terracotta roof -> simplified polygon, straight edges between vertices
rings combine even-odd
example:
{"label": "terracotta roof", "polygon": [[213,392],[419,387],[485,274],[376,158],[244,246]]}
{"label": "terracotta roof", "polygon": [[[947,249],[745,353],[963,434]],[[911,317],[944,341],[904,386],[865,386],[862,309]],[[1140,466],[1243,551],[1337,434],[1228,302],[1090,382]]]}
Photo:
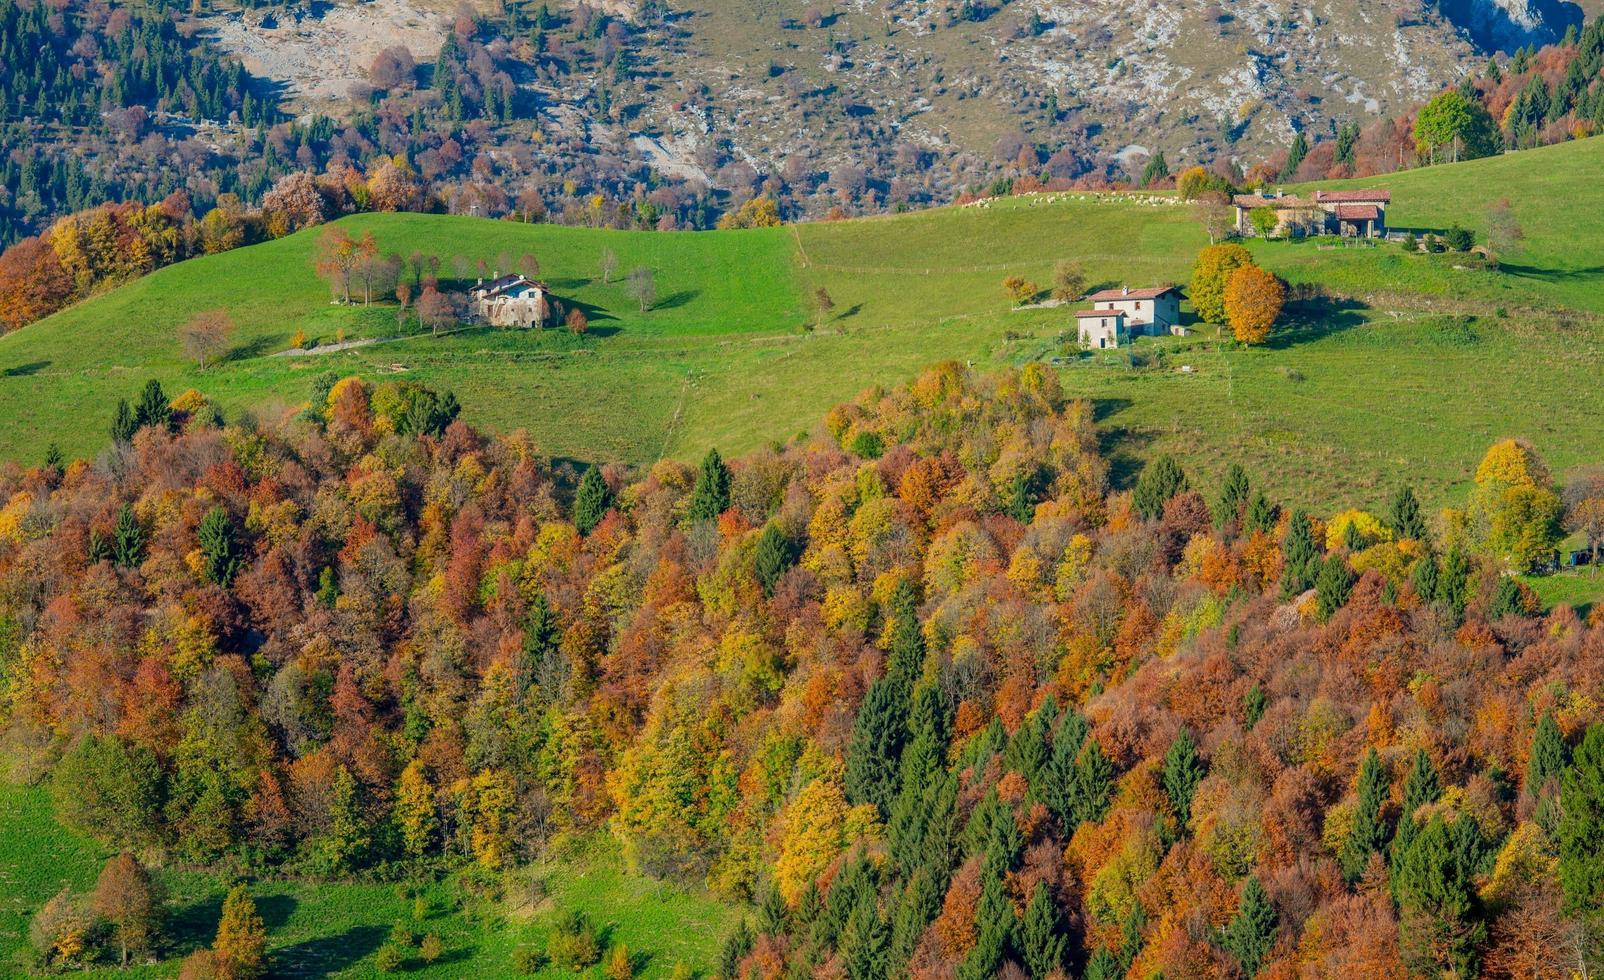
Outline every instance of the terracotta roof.
{"label": "terracotta roof", "polygon": [[1241,208],[1252,209],[1260,207],[1268,207],[1278,210],[1286,210],[1312,208],[1316,206],[1314,201],[1293,195],[1285,195],[1278,197],[1270,197],[1254,194],[1235,195],[1232,201],[1234,205]]}
{"label": "terracotta roof", "polygon": [[1379,209],[1373,204],[1346,204],[1336,207],[1336,215],[1339,220],[1376,220],[1379,216]]}
{"label": "terracotta roof", "polygon": [[1133,289],[1114,288],[1102,290],[1087,297],[1088,301],[1095,302],[1125,300],[1144,300],[1155,299],[1172,292],[1179,292],[1178,287],[1171,285]]}
{"label": "terracotta roof", "polygon": [[1126,315],[1124,311],[1114,310],[1082,310],[1074,312],[1074,316],[1078,318],[1117,317],[1123,318]]}
{"label": "terracotta roof", "polygon": [[1390,192],[1385,190],[1358,190],[1322,191],[1316,190],[1315,195],[1315,200],[1320,203],[1390,203],[1391,197]]}

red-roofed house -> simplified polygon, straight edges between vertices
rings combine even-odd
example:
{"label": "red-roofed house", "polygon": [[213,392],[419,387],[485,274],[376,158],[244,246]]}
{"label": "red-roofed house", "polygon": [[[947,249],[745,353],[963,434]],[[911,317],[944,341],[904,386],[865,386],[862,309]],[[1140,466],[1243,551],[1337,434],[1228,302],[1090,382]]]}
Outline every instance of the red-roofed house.
{"label": "red-roofed house", "polygon": [[1272,234],[1283,237],[1297,237],[1309,234],[1336,234],[1355,237],[1384,237],[1386,233],[1385,212],[1390,200],[1390,192],[1383,190],[1358,190],[1322,191],[1316,190],[1311,198],[1275,193],[1237,195],[1232,202],[1236,209],[1236,231],[1248,237],[1255,233],[1250,216],[1252,211],[1267,207],[1277,213],[1277,224]]}
{"label": "red-roofed house", "polygon": [[1087,297],[1094,311],[1120,311],[1126,315],[1128,328],[1132,335],[1147,334],[1152,335],[1179,332],[1180,326],[1179,304],[1181,292],[1177,286],[1164,286],[1133,289],[1128,286],[1102,290]]}

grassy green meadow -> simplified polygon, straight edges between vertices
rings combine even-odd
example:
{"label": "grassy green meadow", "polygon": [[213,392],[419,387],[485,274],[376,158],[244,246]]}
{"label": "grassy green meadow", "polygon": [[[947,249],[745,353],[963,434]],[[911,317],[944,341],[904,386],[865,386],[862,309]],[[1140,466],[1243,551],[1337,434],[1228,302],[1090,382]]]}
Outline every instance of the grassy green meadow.
{"label": "grassy green meadow", "polygon": [[[1433,504],[1450,502],[1489,442],[1508,435],[1531,438],[1559,470],[1604,454],[1604,397],[1595,381],[1604,325],[1604,194],[1593,177],[1604,164],[1604,138],[1367,181],[1394,190],[1393,225],[1440,230],[1455,222],[1481,230],[1491,202],[1509,196],[1527,237],[1504,271],[1462,267],[1462,256],[1406,254],[1394,246],[1339,248],[1313,241],[1251,243],[1259,261],[1295,282],[1317,282],[1352,300],[1304,312],[1269,346],[1246,351],[1215,343],[1212,326],[1189,338],[1142,339],[1131,355],[1080,356],[1070,349],[1071,321],[1065,308],[1011,310],[999,282],[1016,273],[1048,286],[1057,259],[1080,259],[1094,285],[1184,282],[1205,238],[1190,208],[1143,196],[1041,195],[905,215],[751,231],[675,234],[613,232],[445,216],[385,214],[346,218],[349,231],[371,230],[383,251],[438,254],[449,277],[454,255],[474,260],[533,252],[557,295],[590,313],[591,335],[470,329],[439,337],[413,336],[317,356],[277,356],[298,328],[320,341],[397,335],[395,304],[335,306],[311,267],[317,231],[172,266],[0,339],[0,456],[35,461],[51,440],[80,457],[101,450],[114,405],[155,376],[173,393],[196,386],[232,413],[292,411],[304,402],[313,376],[325,371],[411,379],[455,391],[472,421],[501,431],[524,427],[551,455],[636,462],[698,455],[712,445],[733,453],[809,430],[827,407],[873,384],[895,384],[940,358],[993,366],[1058,357],[1067,390],[1094,400],[1122,480],[1158,451],[1179,451],[1206,481],[1240,460],[1280,497],[1313,506],[1376,505],[1406,478]],[[182,359],[175,330],[192,313],[227,308],[237,325],[232,359],[203,374]],[[659,303],[643,315],[628,294],[624,276],[639,264],[655,269]],[[828,320],[808,330],[812,294],[822,286],[836,304]],[[602,250],[619,255],[617,278],[599,281]]]}
{"label": "grassy green meadow", "polygon": [[[413,954],[403,965],[404,975],[434,978],[515,976],[512,953],[521,944],[543,950],[556,911],[581,910],[595,923],[604,945],[626,944],[641,977],[666,977],[680,961],[706,976],[736,912],[706,897],[625,872],[609,840],[597,837],[574,845],[555,862],[519,870],[518,881],[527,886],[537,881],[545,897],[538,901],[492,900],[474,894],[457,880],[416,886],[265,880],[248,883],[269,930],[270,975],[290,977],[379,977],[374,955],[400,921],[419,937],[432,932],[441,938],[445,954],[431,966]],[[0,918],[0,975],[21,975],[30,916],[62,887],[88,892],[109,853],[54,823],[47,795],[41,790],[0,784]],[[168,943],[161,961],[121,971],[109,966],[90,975],[144,978],[175,976],[182,956],[211,943],[229,882],[210,874],[165,869],[157,874],[169,895]],[[568,975],[550,966],[536,976],[554,978]],[[421,896],[424,916],[416,917]]]}

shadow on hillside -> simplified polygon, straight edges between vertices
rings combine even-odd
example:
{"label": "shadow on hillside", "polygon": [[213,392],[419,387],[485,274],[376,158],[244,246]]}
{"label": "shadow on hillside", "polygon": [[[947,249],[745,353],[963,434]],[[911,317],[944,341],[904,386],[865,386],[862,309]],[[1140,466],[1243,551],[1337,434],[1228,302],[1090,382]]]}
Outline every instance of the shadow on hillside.
{"label": "shadow on hillside", "polygon": [[48,360],[42,360],[16,365],[0,372],[0,377],[24,377],[31,376],[49,366],[52,362]]}
{"label": "shadow on hillside", "polygon": [[1131,398],[1100,398],[1092,400],[1093,419],[1098,428],[1099,450],[1109,464],[1109,482],[1116,489],[1125,489],[1133,485],[1144,464],[1142,455],[1153,439],[1152,434],[1109,421],[1133,405]]}
{"label": "shadow on hillside", "polygon": [[547,285],[553,290],[561,291],[581,288],[589,285],[594,281],[584,277],[569,277],[565,278],[554,278],[546,280]]}
{"label": "shadow on hillside", "polygon": [[1287,303],[1283,313],[1284,323],[1275,330],[1266,346],[1271,349],[1283,349],[1321,339],[1362,325],[1365,321],[1359,311],[1369,309],[1365,304],[1350,298],[1318,298]]}
{"label": "shadow on hillside", "polygon": [[1592,279],[1604,276],[1604,265],[1597,265],[1583,268],[1569,269],[1558,269],[1503,262],[1498,266],[1499,270],[1511,275],[1552,283]]}
{"label": "shadow on hillside", "polygon": [[667,295],[655,302],[652,309],[657,310],[678,308],[685,305],[700,295],[700,290],[682,290]]}
{"label": "shadow on hillside", "polygon": [[377,925],[356,926],[342,933],[323,937],[287,947],[273,954],[270,961],[271,973],[276,976],[325,977],[348,969],[378,949],[385,939],[386,931]]}
{"label": "shadow on hillside", "polygon": [[200,900],[177,908],[169,919],[168,937],[178,955],[186,955],[193,950],[209,946],[214,938],[221,911],[223,896],[219,894],[212,894]]}
{"label": "shadow on hillside", "polygon": [[259,897],[255,899],[257,910],[269,931],[280,928],[286,925],[299,903],[293,896],[281,894]]}
{"label": "shadow on hillside", "polygon": [[247,343],[234,347],[225,354],[222,360],[227,361],[248,359],[262,356],[270,352],[273,346],[273,338],[263,336],[255,338]]}

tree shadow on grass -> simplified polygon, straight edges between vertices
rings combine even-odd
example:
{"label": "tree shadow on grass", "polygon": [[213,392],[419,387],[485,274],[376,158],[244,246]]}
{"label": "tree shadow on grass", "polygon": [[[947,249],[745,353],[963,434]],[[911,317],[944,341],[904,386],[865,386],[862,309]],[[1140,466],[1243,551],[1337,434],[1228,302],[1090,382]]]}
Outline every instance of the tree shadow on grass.
{"label": "tree shadow on grass", "polygon": [[1274,330],[1265,347],[1278,350],[1314,341],[1363,325],[1366,321],[1359,311],[1369,309],[1367,305],[1351,298],[1318,298],[1287,303],[1283,311],[1283,322]]}
{"label": "tree shadow on grass", "polygon": [[658,310],[678,308],[685,305],[700,295],[700,290],[682,290],[670,294],[658,300],[653,304],[653,308]]}
{"label": "tree shadow on grass", "polygon": [[168,919],[166,932],[169,943],[178,955],[186,955],[194,950],[209,946],[215,936],[216,928],[221,915],[222,893],[214,893],[194,902],[178,907]]}
{"label": "tree shadow on grass", "polygon": [[47,360],[19,364],[3,370],[0,376],[7,377],[21,377],[32,376],[53,363]]}
{"label": "tree shadow on grass", "polygon": [[1131,399],[1121,398],[1093,399],[1092,406],[1093,418],[1097,425],[1100,451],[1109,464],[1109,484],[1117,489],[1125,489],[1133,484],[1146,462],[1142,455],[1153,439],[1150,433],[1119,424],[1110,424],[1108,420],[1133,405]]}
{"label": "tree shadow on grass", "polygon": [[1559,269],[1505,262],[1501,262],[1498,267],[1500,271],[1512,275],[1552,283],[1587,280],[1604,277],[1604,264],[1580,268]]}
{"label": "tree shadow on grass", "polygon": [[229,350],[220,360],[225,361],[242,360],[261,356],[269,352],[273,344],[273,338],[262,336],[253,339],[245,344],[238,345]]}
{"label": "tree shadow on grass", "polygon": [[345,970],[375,952],[385,941],[387,931],[375,924],[355,927],[337,935],[326,936],[293,945],[274,952],[270,959],[271,974],[275,976],[324,977]]}

